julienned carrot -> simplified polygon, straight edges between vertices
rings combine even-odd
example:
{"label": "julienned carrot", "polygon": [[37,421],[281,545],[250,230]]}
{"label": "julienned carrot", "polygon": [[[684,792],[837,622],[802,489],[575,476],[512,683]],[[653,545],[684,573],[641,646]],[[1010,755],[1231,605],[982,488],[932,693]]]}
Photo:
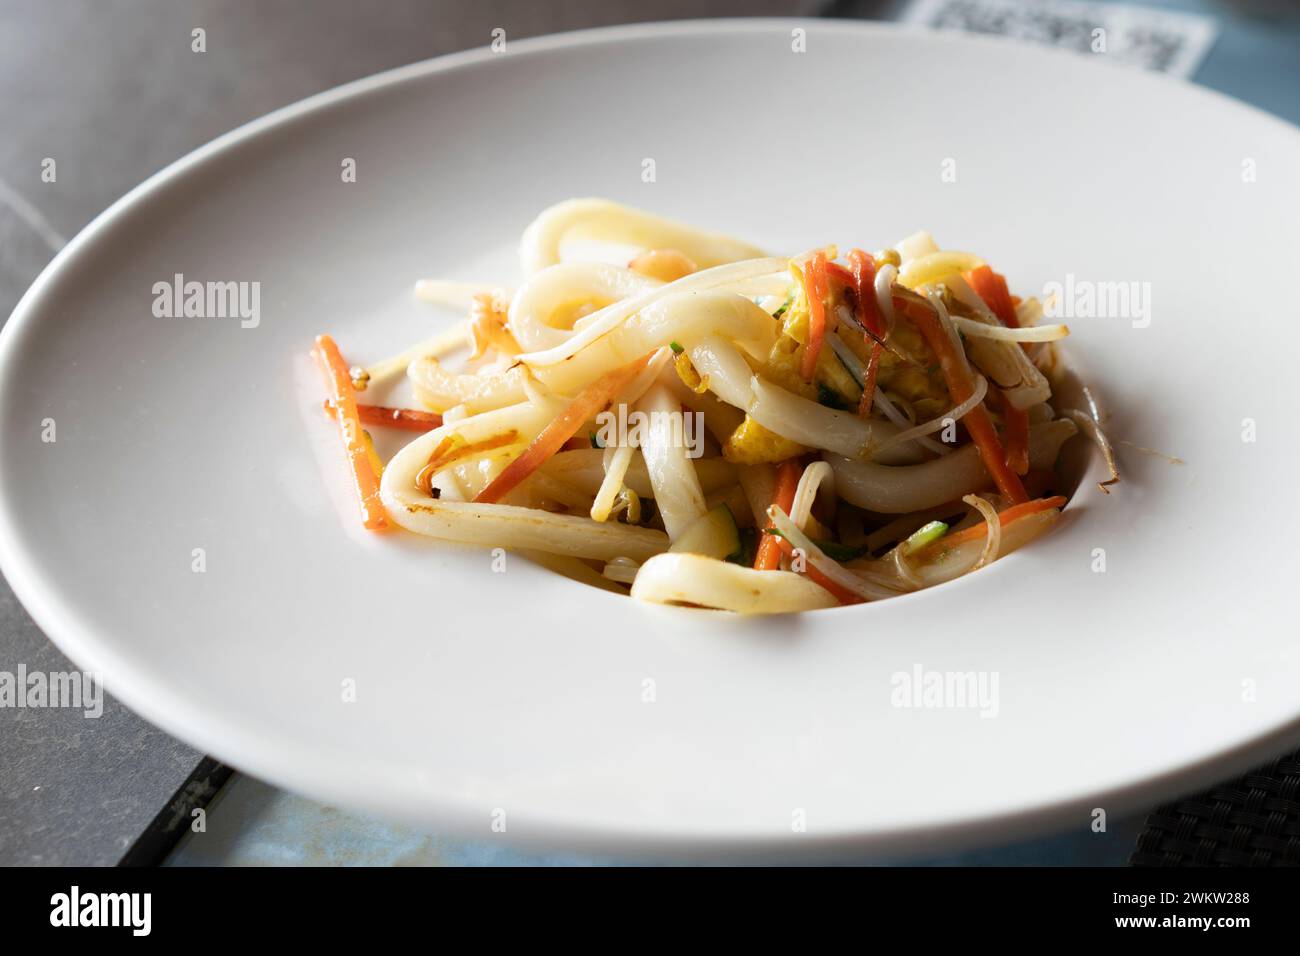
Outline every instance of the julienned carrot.
{"label": "julienned carrot", "polygon": [[[1060,495],[1055,497],[1030,500],[1007,508],[998,514],[999,526],[1004,528],[1016,520],[1034,514],[1063,506],[1068,500]],[[923,561],[926,553],[945,549],[985,537],[988,531],[987,522],[980,523],[941,538],[921,549],[913,556]]]}
{"label": "julienned carrot", "polygon": [[[1005,278],[985,265],[964,274],[966,280],[1004,326],[1011,328],[1019,328],[1015,307],[1016,299],[1010,295]],[[1025,475],[1028,470],[1028,435],[1029,425],[1027,413],[1013,406],[998,392],[1006,426],[1006,458],[1008,467],[1018,475]]]}
{"label": "julienned carrot", "polygon": [[379,496],[378,478],[371,464],[360,420],[350,373],[333,339],[326,334],[316,337],[313,353],[324,375],[351,470],[365,527],[371,530],[380,530],[388,527],[388,520]]}
{"label": "julienned carrot", "polygon": [[[912,294],[901,294],[896,292],[893,297],[893,305],[912,320],[938,358],[952,400],[956,405],[966,401],[974,394],[974,384],[955,343],[941,324],[931,305]],[[1027,501],[1028,497],[1018,475],[1008,466],[1005,452],[986,409],[981,402],[965,415],[962,421],[980,453],[982,461],[1002,494],[1016,504]]]}
{"label": "julienned carrot", "polygon": [[1005,326],[1012,328],[1019,328],[1014,304],[1004,277],[993,271],[990,266],[984,265],[963,275],[976,293]]}
{"label": "julienned carrot", "polygon": [[387,426],[409,431],[426,432],[442,425],[442,415],[421,410],[362,404],[358,406],[360,420],[364,423]]}
{"label": "julienned carrot", "polygon": [[837,263],[828,261],[827,266],[827,270],[828,278],[838,282],[845,287],[854,288],[854,279],[849,269],[844,266]]}
{"label": "julienned carrot", "polygon": [[[1019,328],[1014,299],[1010,294],[1005,278],[985,265],[964,274],[967,281],[1003,325],[1012,328]],[[1016,408],[999,393],[1006,426],[1006,456],[1008,467],[1018,475],[1025,475],[1028,470],[1028,432],[1029,424],[1026,412]]]}
{"label": "julienned carrot", "polygon": [[803,288],[809,307],[808,338],[802,358],[801,373],[805,381],[812,381],[827,330],[827,322],[825,301],[828,290],[827,260],[823,252],[818,251],[806,263],[803,272]]}
{"label": "julienned carrot", "polygon": [[[860,596],[827,577],[805,556],[803,573],[811,580],[822,587],[830,593],[843,605],[865,603],[864,599]],[[778,541],[780,550],[793,559],[794,547],[788,540],[771,535],[767,535],[765,540],[774,539]]]}
{"label": "julienned carrot", "polygon": [[[787,459],[778,467],[772,503],[788,514],[792,507],[802,469],[797,459]],[[765,528],[757,549],[754,565],[756,570],[778,570],[781,551],[781,538],[770,532],[773,526],[770,522]]]}
{"label": "julienned carrot", "polygon": [[996,406],[1002,413],[1004,424],[1006,459],[1008,467],[1018,475],[1023,476],[1027,474],[1029,469],[1028,449],[1029,433],[1029,421],[1027,412],[1017,408],[1010,402],[1004,391],[995,386],[989,386],[988,397],[994,400]]}
{"label": "julienned carrot", "polygon": [[858,320],[868,332],[864,337],[870,349],[858,414],[865,417],[871,413],[882,348],[881,341],[884,337],[885,331],[875,293],[876,265],[873,256],[858,249],[853,249],[848,256],[854,285]]}
{"label": "julienned carrot", "polygon": [[1015,408],[1009,401],[1005,401],[1003,414],[1006,428],[1006,458],[1008,467],[1019,476],[1027,475],[1029,468],[1028,446],[1029,438],[1029,421],[1027,411]]}
{"label": "julienned carrot", "polygon": [[860,400],[859,415],[865,417],[871,413],[878,374],[881,355],[884,348],[878,340],[873,340],[865,373],[862,396]]}
{"label": "julienned carrot", "polygon": [[[357,404],[358,416],[362,424],[387,426],[399,429],[418,432],[427,432],[442,425],[442,416],[428,411],[361,404]],[[327,400],[324,404],[325,411],[331,415],[335,415],[335,407],[332,402]]]}
{"label": "julienned carrot", "polygon": [[363,439],[365,446],[367,455],[367,459],[376,478],[382,478],[384,467],[383,463],[378,454],[373,443],[372,437],[368,431],[363,431]]}
{"label": "julienned carrot", "polygon": [[[1020,301],[1018,297],[1010,295],[1005,278],[986,265],[964,274],[964,277],[985,303],[1004,325],[1011,328],[1019,328],[1016,307]],[[1020,347],[1027,353],[1031,352],[1032,347],[1031,343],[1020,343]]]}
{"label": "julienned carrot", "polygon": [[853,278],[857,304],[857,316],[862,325],[877,339],[884,337],[884,326],[875,293],[876,263],[871,255],[858,249],[850,251],[848,258]]}
{"label": "julienned carrot", "polygon": [[560,450],[585,422],[589,421],[599,412],[638,374],[646,367],[653,353],[648,354],[599,378],[578,394],[568,406],[538,434],[525,450],[476,496],[475,503],[495,503],[525,480],[546,461]]}

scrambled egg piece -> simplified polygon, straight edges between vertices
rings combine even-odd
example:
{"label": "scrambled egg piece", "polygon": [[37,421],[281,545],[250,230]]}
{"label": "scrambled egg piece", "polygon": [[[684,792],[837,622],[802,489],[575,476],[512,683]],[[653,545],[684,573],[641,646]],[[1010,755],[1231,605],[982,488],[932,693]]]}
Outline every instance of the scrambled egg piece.
{"label": "scrambled egg piece", "polygon": [[771,350],[765,363],[756,369],[764,378],[785,389],[810,400],[817,400],[817,390],[815,384],[803,380],[800,370],[802,351],[802,346],[800,342],[787,334],[781,334],[777,339]]}
{"label": "scrambled egg piece", "polygon": [[734,463],[745,464],[775,463],[806,453],[809,449],[767,429],[746,415],[744,421],[727,440],[722,449],[724,458]]}
{"label": "scrambled egg piece", "polygon": [[[882,351],[877,381],[878,386],[909,403],[920,420],[932,418],[951,407],[945,381],[938,365],[938,361],[920,333],[907,322],[896,322],[890,341],[916,360],[920,367],[908,364],[888,350]],[[847,345],[865,364],[869,355],[869,348],[860,335],[848,335],[843,337]]]}
{"label": "scrambled egg piece", "polygon": [[703,394],[709,390],[708,376],[701,376],[695,368],[688,355],[683,352],[675,356],[674,367],[680,380],[689,388],[697,394]]}
{"label": "scrambled egg piece", "polygon": [[[801,373],[803,350],[809,335],[809,307],[800,281],[793,299],[781,317],[781,332],[766,361],[755,370],[767,379],[785,389],[810,400],[843,408],[856,409],[861,397],[861,388],[828,344],[824,344],[819,356],[813,383],[805,381]],[[827,392],[834,398],[827,402]],[[797,266],[791,269],[798,275]],[[833,310],[835,301],[828,306]]]}

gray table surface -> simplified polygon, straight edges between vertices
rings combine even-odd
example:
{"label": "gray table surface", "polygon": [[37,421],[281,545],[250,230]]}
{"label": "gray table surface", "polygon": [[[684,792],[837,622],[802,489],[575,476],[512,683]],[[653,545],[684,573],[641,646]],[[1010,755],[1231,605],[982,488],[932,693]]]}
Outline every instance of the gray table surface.
{"label": "gray table surface", "polygon": [[[736,15],[807,15],[829,6],[816,0],[568,0],[562,3],[297,0],[0,0],[0,251],[0,316],[6,316],[55,251],[110,202],[160,168],[224,131],[304,96],[389,67],[485,43],[498,25],[514,38],[629,21]],[[68,709],[0,710],[0,864],[113,864],[194,766],[200,756],[109,699],[97,720]],[[176,863],[375,862],[585,862],[565,856],[528,856],[491,844],[459,841],[406,831],[311,803],[239,777],[214,807],[207,836],[186,841],[174,858]],[[1284,5],[1169,1],[1151,5],[1210,13],[1228,25],[1195,79],[1300,122],[1300,16]],[[1120,821],[1101,839],[1076,834],[943,861],[1122,863],[1131,847],[1138,821]],[[6,585],[0,582],[0,671],[64,671],[74,669],[27,616]],[[890,16],[902,5],[896,0],[851,0],[833,4],[838,14]],[[201,56],[190,51],[190,30],[205,28],[209,50]],[[57,160],[57,182],[41,182],[41,163],[47,156]]]}

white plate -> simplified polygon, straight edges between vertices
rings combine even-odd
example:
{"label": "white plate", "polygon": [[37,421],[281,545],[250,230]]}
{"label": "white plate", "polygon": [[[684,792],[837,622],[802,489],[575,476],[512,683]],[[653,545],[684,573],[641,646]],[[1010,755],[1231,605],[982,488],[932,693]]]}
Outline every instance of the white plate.
{"label": "white plate", "polygon": [[[1215,94],[1076,57],[996,42],[832,22],[749,21],[634,27],[521,42],[404,68],[306,101],[217,140],[132,191],[70,244],[23,299],[0,338],[0,559],[15,592],[59,646],[147,719],[243,770],[325,800],[490,837],[503,810],[507,837],[623,851],[801,854],[919,850],[1090,825],[1095,806],[1114,814],[1241,769],[1298,737],[1300,659],[1294,638],[1296,510],[1288,498],[1296,457],[1289,385],[1296,362],[1290,282],[1300,238],[1300,137],[1294,129]],[[1123,482],[1106,498],[1085,481],[1058,532],[975,576],[885,604],[758,621],[640,604],[554,577],[518,558],[494,574],[486,553],[360,531],[305,354],[314,332],[331,330],[354,358],[375,358],[450,319],[410,299],[412,280],[430,274],[517,282],[513,248],[524,225],[545,205],[571,195],[604,195],[792,252],[829,240],[875,248],[919,227],[986,256],[1023,292],[1060,278],[1150,283],[1153,320],[1075,319],[1067,352],[1105,401],[1116,437],[1187,459],[1183,466],[1122,446]],[[178,273],[195,280],[261,281],[261,321],[155,318],[152,285]],[[923,670],[998,674],[998,714],[892,706],[892,674]],[[791,52],[793,28],[807,28],[807,53]],[[355,158],[359,181],[342,183],[340,162]],[[56,443],[40,440],[45,418],[56,421]],[[1243,418],[1256,421],[1257,442],[1243,442]],[[205,549],[206,573],[193,573],[193,549]],[[655,159],[656,182],[641,181],[645,158]]]}

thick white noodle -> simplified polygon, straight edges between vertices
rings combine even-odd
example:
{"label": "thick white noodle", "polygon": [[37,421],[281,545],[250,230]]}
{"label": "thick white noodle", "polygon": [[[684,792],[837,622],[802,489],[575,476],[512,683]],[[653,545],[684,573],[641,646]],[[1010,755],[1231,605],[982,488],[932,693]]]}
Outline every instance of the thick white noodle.
{"label": "thick white noodle", "polygon": [[[760,300],[758,304],[771,314],[791,296],[793,280],[788,268],[768,275],[764,275],[730,284],[726,286],[726,290]],[[774,303],[770,308],[766,307],[768,299]]]}
{"label": "thick white noodle", "polygon": [[689,354],[693,365],[700,376],[708,384],[709,390],[725,403],[743,412],[748,409],[753,400],[752,387],[753,371],[739,351],[727,340],[718,336],[708,336],[690,350]]}
{"label": "thick white noodle", "polygon": [[503,504],[482,504],[434,499],[423,494],[416,486],[416,478],[439,443],[454,432],[470,443],[513,430],[531,439],[558,413],[555,405],[529,403],[485,413],[423,434],[403,448],[386,466],[380,484],[381,498],[391,520],[405,529],[429,536],[491,547],[528,548],[576,557],[606,560],[621,556],[641,561],[668,548],[667,536],[656,530],[612,522],[600,523],[583,516],[551,514],[537,509]]}
{"label": "thick white noodle", "polygon": [[621,267],[602,263],[566,262],[549,267],[535,274],[519,288],[509,306],[508,326],[515,339],[526,353],[549,349],[563,344],[575,335],[581,321],[573,323],[574,329],[555,327],[550,322],[557,311],[569,309],[580,303],[619,301],[665,286],[662,282]]}
{"label": "thick white noodle", "polygon": [[[868,447],[881,444],[900,430],[890,423],[862,419],[858,415],[833,409],[790,392],[755,375],[739,351],[719,335],[703,340],[689,352],[699,374],[707,379],[708,388],[724,401],[746,412],[759,424],[775,433],[805,446],[834,451],[846,457],[862,457]],[[880,460],[892,462],[913,462],[922,457],[918,447],[901,445],[884,453]]]}
{"label": "thick white noodle", "polygon": [[[853,413],[833,409],[790,392],[753,375],[750,386],[753,398],[747,410],[750,416],[763,427],[807,447],[828,450],[848,458],[867,458],[871,452],[900,431],[892,423],[864,419]],[[894,446],[880,453],[879,462],[897,464],[917,461],[922,455],[914,444]]]}
{"label": "thick white noodle", "polygon": [[[835,471],[837,492],[841,498],[861,508],[883,514],[901,514],[931,508],[989,486],[993,482],[984,466],[977,447],[973,443],[964,446],[946,457],[909,466],[888,466],[831,455],[825,457]],[[1030,428],[1029,455],[1031,469],[1048,468],[1054,463],[1062,444],[1078,432],[1074,423],[1064,418]]]}
{"label": "thick white noodle", "polygon": [[649,559],[639,569],[630,596],[641,600],[662,603],[684,603],[741,613],[789,613],[837,606],[838,602],[828,591],[801,575],[786,571],[762,571],[698,555],[683,553],[665,553]]}
{"label": "thick white noodle", "polygon": [[[604,521],[608,519],[618,495],[622,491],[628,468],[633,459],[636,446],[633,440],[636,435],[618,436],[623,443],[605,448],[602,457],[605,474],[591,506],[590,513],[593,520]],[[610,411],[618,415],[620,410],[638,401],[653,384],[663,369],[672,353],[670,349],[665,347],[659,350],[647,365],[620,394],[611,405]]]}
{"label": "thick white noodle", "polygon": [[[452,482],[460,495],[451,499],[469,501],[491,482],[525,446],[522,443],[494,450],[483,457],[463,462],[443,471],[434,477],[433,486],[442,488],[444,482]],[[520,500],[510,500],[505,503],[519,504],[524,502]]]}
{"label": "thick white noodle", "polygon": [[[558,503],[571,512],[586,512],[591,509],[593,502],[592,496],[540,470],[530,475],[526,482],[528,490],[536,499]],[[479,488],[466,495],[467,500],[471,500],[483,489]]]}
{"label": "thick white noodle", "polygon": [[560,364],[532,367],[533,376],[555,392],[572,394],[607,372],[620,367],[650,352],[675,342],[689,351],[706,337],[715,336],[737,345],[754,355],[767,356],[776,335],[776,323],[756,304],[743,296],[727,292],[706,291],[675,294],[654,303],[614,330]]}
{"label": "thick white noodle", "polygon": [[664,386],[655,386],[645,396],[637,408],[650,418],[642,436],[641,450],[654,494],[655,501],[670,539],[675,541],[685,529],[705,513],[705,497],[686,446],[683,416],[677,402]]}
{"label": "thick white noodle", "polygon": [[[786,267],[787,259],[769,258],[733,263],[690,274],[671,283],[659,285],[615,302],[583,318],[580,327],[567,334],[562,343],[539,351],[532,351],[518,356],[519,360],[534,367],[552,366],[565,361],[624,323],[634,315],[665,298],[677,294],[724,290]],[[512,304],[510,322],[514,323],[514,308]]]}
{"label": "thick white noodle", "polygon": [[538,509],[511,505],[445,501],[412,494],[385,506],[393,520],[408,530],[428,536],[470,544],[511,549],[531,549],[574,557],[607,561],[620,556],[642,561],[667,550],[668,537],[658,530],[614,522],[599,523],[584,516],[556,514]]}
{"label": "thick white noodle", "polygon": [[525,381],[528,377],[527,369],[519,365],[505,370],[485,370],[472,374],[460,374],[445,370],[435,357],[425,356],[411,361],[406,371],[420,402],[433,411],[442,412],[456,406],[464,406],[467,412],[476,414],[526,401]]}
{"label": "thick white noodle", "polygon": [[742,260],[763,257],[765,253],[753,245],[723,234],[702,230],[605,199],[595,198],[578,198],[561,202],[546,209],[526,228],[521,241],[521,261],[525,275],[529,276],[561,260],[562,247],[567,240],[599,241],[645,249],[674,249],[683,253],[701,268]]}
{"label": "thick white noodle", "polygon": [[620,405],[631,405],[640,399],[660,378],[673,354],[671,347],[663,346],[658,349],[639,373],[622,390],[613,401],[611,407],[615,409]]}

